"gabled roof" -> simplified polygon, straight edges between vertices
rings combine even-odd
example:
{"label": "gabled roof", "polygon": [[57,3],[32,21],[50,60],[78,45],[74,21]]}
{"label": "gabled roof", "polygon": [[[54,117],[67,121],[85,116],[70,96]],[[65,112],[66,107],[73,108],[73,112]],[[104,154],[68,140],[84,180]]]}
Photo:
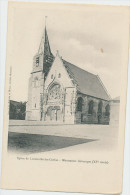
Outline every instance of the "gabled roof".
{"label": "gabled roof", "polygon": [[110,99],[110,97],[105,88],[101,80],[98,75],[95,75],[80,68],[62,59],[64,65],[69,75],[72,80],[73,84],[75,84],[77,88],[77,90],[81,93],[94,97],[105,100],[109,101]]}

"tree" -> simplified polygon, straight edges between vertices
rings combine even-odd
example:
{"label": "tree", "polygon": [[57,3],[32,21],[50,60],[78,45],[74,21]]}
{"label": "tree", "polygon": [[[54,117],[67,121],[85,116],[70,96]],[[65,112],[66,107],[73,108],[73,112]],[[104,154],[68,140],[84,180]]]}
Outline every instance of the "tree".
{"label": "tree", "polygon": [[20,102],[10,101],[9,117],[9,119],[10,119],[25,120],[26,108],[26,102]]}

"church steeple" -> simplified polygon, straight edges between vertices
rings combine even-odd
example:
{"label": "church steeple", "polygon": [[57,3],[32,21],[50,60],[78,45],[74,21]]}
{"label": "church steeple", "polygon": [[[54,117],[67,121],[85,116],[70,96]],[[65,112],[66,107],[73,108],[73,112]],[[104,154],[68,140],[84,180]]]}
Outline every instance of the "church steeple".
{"label": "church steeple", "polygon": [[38,51],[39,54],[45,51],[46,52],[47,52],[50,56],[51,52],[48,36],[46,26],[46,17],[45,19],[45,26],[43,36],[42,36]]}
{"label": "church steeple", "polygon": [[51,50],[48,37],[46,27],[45,25],[44,41],[44,52],[43,63],[43,67],[44,77],[46,80],[46,77],[51,66],[54,60],[54,57],[51,51]]}
{"label": "church steeple", "polygon": [[52,54],[49,42],[49,40],[46,27],[46,17],[45,20],[45,26],[43,36],[42,36],[38,51],[37,55],[33,58],[35,58],[35,63],[37,68],[38,67],[38,63],[40,63],[41,71],[43,71],[45,80],[46,78],[46,77],[53,62],[54,58],[53,54]]}

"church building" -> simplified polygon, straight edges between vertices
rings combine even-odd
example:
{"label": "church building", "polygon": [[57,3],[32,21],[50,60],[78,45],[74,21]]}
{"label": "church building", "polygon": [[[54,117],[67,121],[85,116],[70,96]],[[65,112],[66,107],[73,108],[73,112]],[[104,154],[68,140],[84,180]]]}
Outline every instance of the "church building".
{"label": "church building", "polygon": [[51,51],[46,26],[44,31],[39,48],[37,53],[33,59],[33,66],[30,78],[29,77],[28,96],[28,101],[26,107],[26,120],[41,121],[46,124],[66,124],[87,123],[92,124],[96,123],[103,124],[109,124],[110,116],[110,97],[107,92],[107,91],[98,75],[93,74],[82,69],[68,62],[60,56],[59,52],[54,56]]}

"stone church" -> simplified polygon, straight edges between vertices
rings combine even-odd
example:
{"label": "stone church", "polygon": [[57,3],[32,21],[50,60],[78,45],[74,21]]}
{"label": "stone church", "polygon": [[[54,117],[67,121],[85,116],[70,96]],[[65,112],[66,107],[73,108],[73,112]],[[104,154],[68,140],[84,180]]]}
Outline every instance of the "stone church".
{"label": "stone church", "polygon": [[28,97],[28,101],[26,107],[26,120],[30,120],[43,121],[44,124],[49,123],[56,124],[54,123],[64,124],[87,123],[92,124],[96,123],[103,124],[109,124],[110,116],[110,97],[107,92],[99,76],[86,71],[68,62],[60,56],[59,52],[54,56],[51,51],[46,26],[44,31],[37,54],[33,57],[33,66],[30,78],[29,77]]}

